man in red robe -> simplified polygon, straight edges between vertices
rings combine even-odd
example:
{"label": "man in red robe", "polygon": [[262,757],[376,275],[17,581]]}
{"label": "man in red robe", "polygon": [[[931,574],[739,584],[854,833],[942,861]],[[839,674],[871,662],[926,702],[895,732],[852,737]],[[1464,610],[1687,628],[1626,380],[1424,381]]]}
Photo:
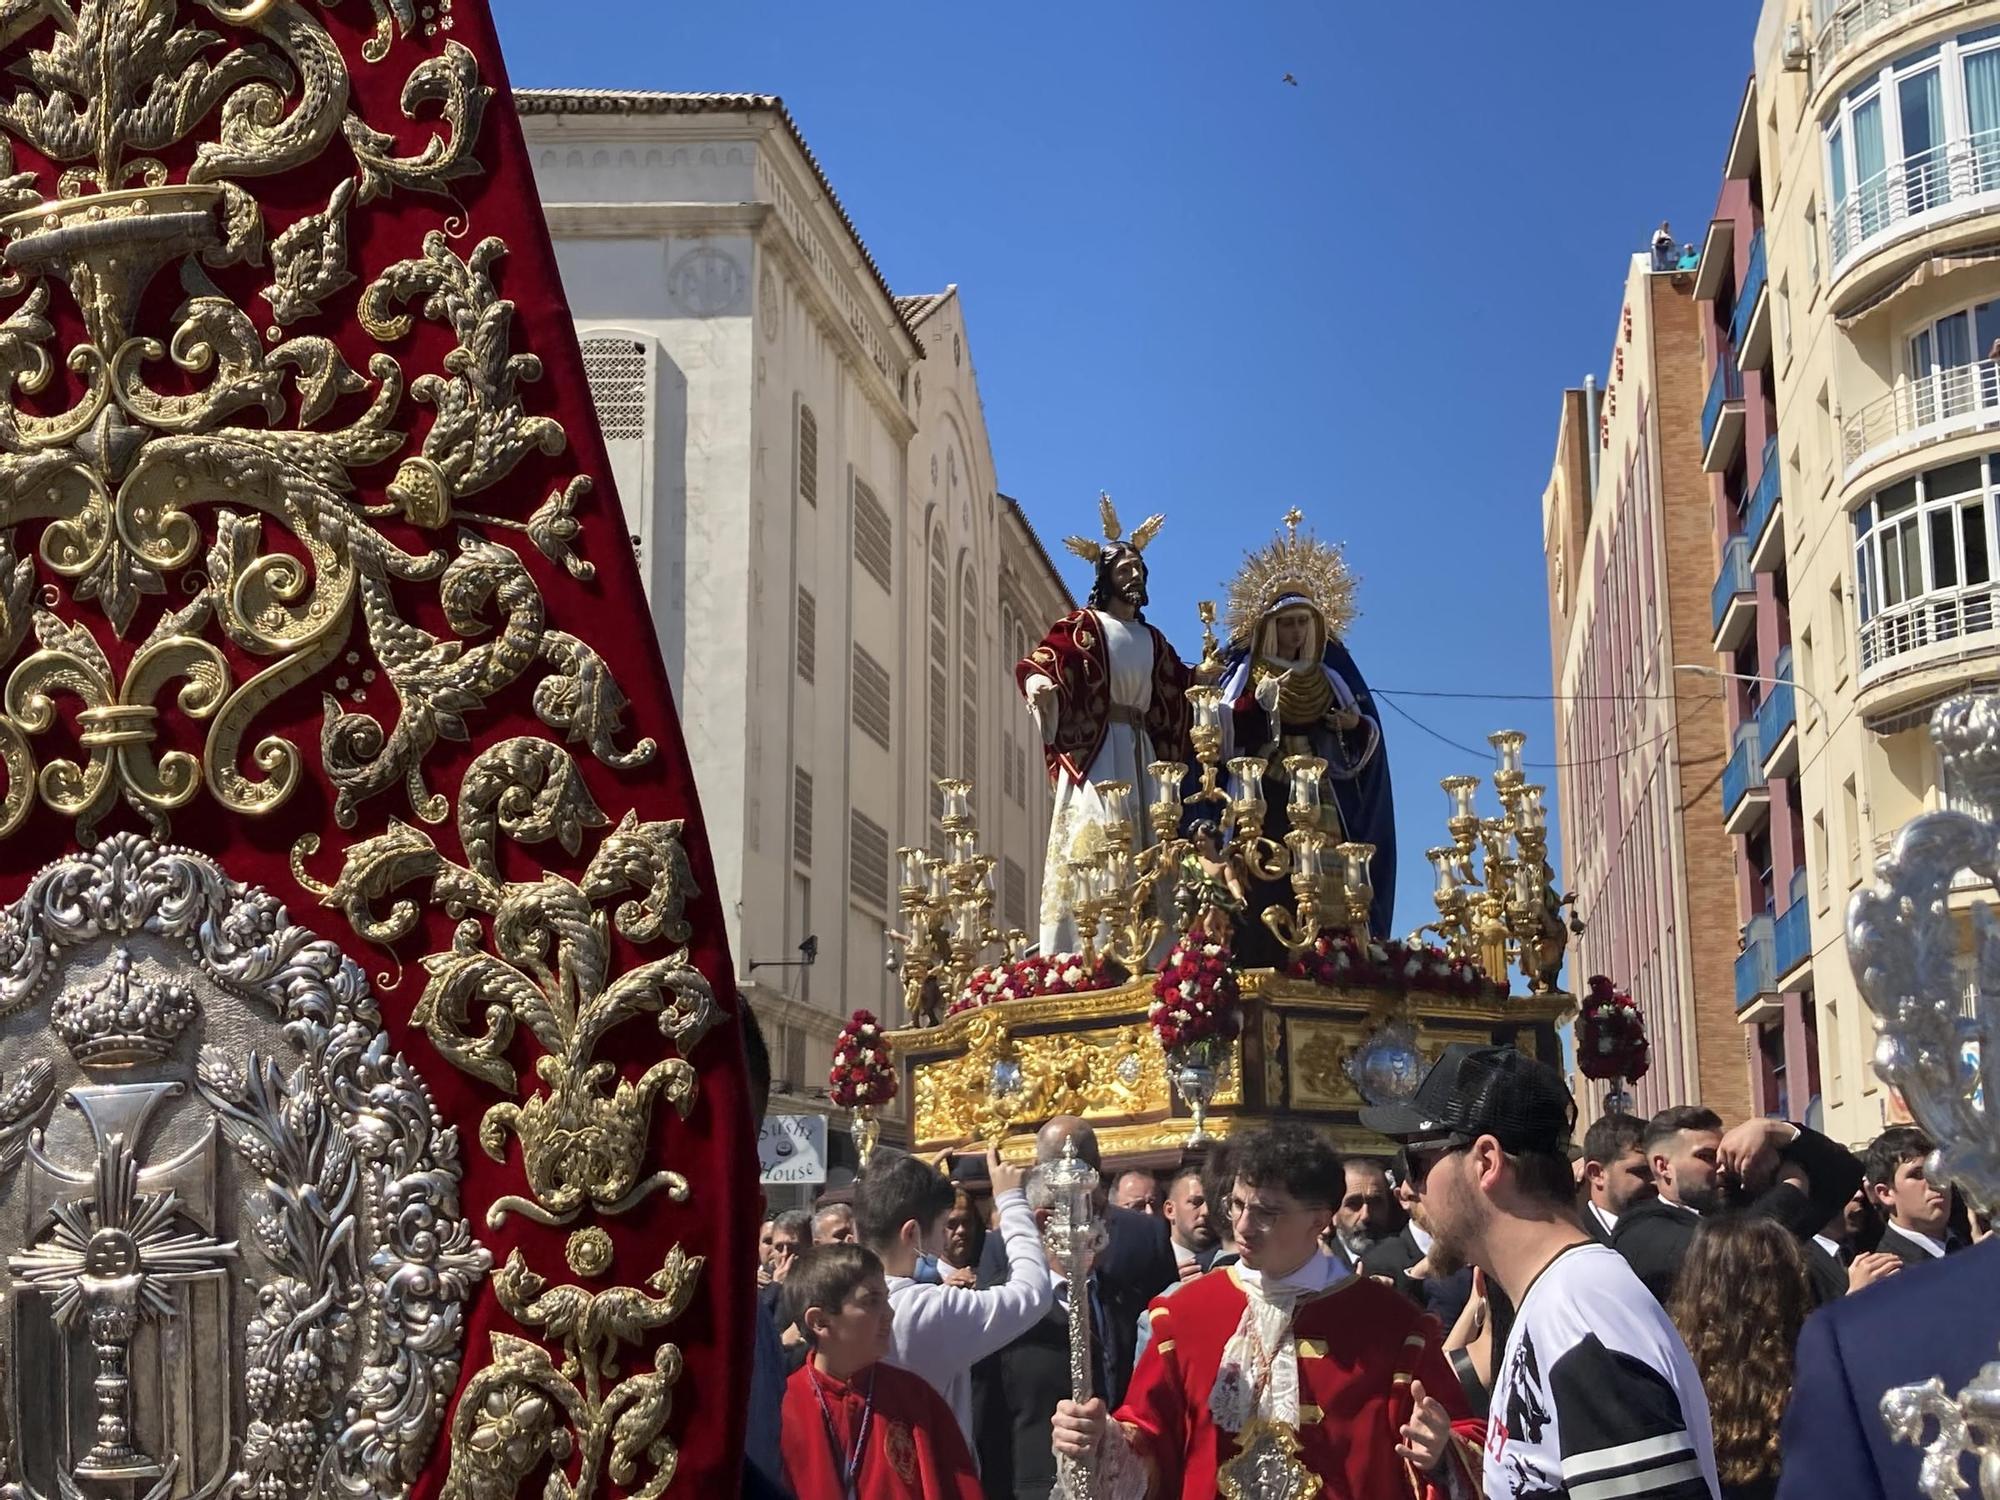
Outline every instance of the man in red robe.
{"label": "man in red robe", "polygon": [[883,1266],[874,1253],[855,1243],[831,1242],[814,1246],[796,1263],[786,1282],[788,1306],[812,1348],[806,1363],[790,1377],[783,1406],[781,1447],[786,1481],[802,1500],[981,1500],[975,1465],[950,1406],[924,1378],[887,1362],[893,1318]]}
{"label": "man in red robe", "polygon": [[[1038,724],[1054,794],[1039,937],[1043,954],[1069,951],[1079,946],[1069,886],[1069,860],[1078,831],[1119,812],[1104,805],[1095,788],[1103,782],[1124,782],[1134,794],[1127,810],[1138,846],[1150,841],[1140,806],[1151,799],[1147,768],[1155,761],[1188,761],[1188,705],[1184,694],[1194,677],[1162,632],[1144,620],[1148,575],[1140,550],[1158,524],[1154,517],[1136,530],[1133,541],[1071,542],[1072,549],[1088,553],[1096,565],[1096,579],[1086,607],[1055,621],[1040,644],[1015,667],[1017,682]],[[1107,504],[1106,533],[1116,535],[1116,517]]]}
{"label": "man in red robe", "polygon": [[1211,1272],[1152,1305],[1152,1337],[1114,1421],[1099,1401],[1060,1404],[1052,1425],[1057,1453],[1095,1463],[1101,1500],[1319,1500],[1324,1497],[1400,1500],[1476,1500],[1480,1490],[1473,1476],[1480,1433],[1441,1347],[1437,1323],[1386,1286],[1350,1274],[1320,1246],[1345,1182],[1339,1157],[1323,1139],[1304,1127],[1281,1126],[1250,1136],[1235,1150],[1229,1211],[1241,1257],[1239,1265]]}

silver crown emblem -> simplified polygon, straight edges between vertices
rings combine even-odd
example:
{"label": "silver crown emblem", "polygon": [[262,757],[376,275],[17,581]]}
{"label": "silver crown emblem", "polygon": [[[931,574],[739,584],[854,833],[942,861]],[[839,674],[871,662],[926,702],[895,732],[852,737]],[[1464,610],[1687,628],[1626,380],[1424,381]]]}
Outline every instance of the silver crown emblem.
{"label": "silver crown emblem", "polygon": [[135,975],[132,951],[121,944],[113,952],[110,970],[94,983],[59,994],[51,1004],[52,1024],[78,1062],[106,1066],[127,1066],[166,1057],[199,1010],[193,990],[185,984]]}
{"label": "silver crown emblem", "polygon": [[[1956,876],[1967,870],[1994,886],[2000,879],[2000,695],[1955,697],[1935,709],[1931,727],[1947,791],[1955,801],[1979,810],[1924,813],[1903,826],[1877,870],[1881,884],[1852,898],[1845,923],[1849,956],[1863,998],[1879,1020],[1875,1071],[1904,1098],[1913,1117],[1938,1144],[1926,1172],[1955,1183],[1973,1207],[1989,1214],[2000,1207],[2000,1130],[1994,1129],[2000,1098],[2000,926],[1984,901],[1971,909],[1977,967],[1976,996],[1968,1016],[1956,963],[1958,943],[1948,897]],[[1989,1363],[1954,1397],[1938,1378],[1886,1391],[1879,1410],[1895,1438],[1923,1448],[1922,1489],[1929,1500],[1951,1500],[1965,1491],[1960,1462],[1969,1455],[1988,1477],[2000,1466],[2000,1429],[1989,1417],[2000,1403],[2000,1363]]]}

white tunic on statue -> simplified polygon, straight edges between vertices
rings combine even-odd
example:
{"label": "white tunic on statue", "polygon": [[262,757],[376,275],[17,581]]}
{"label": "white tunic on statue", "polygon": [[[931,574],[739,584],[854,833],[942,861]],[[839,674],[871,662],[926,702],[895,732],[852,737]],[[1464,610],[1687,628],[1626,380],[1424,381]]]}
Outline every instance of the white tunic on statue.
{"label": "white tunic on statue", "polygon": [[[1043,955],[1076,950],[1079,937],[1073,912],[1067,863],[1076,837],[1084,827],[1106,821],[1106,810],[1094,784],[1117,780],[1132,786],[1134,810],[1142,810],[1148,798],[1147,768],[1156,757],[1142,722],[1127,722],[1121,717],[1108,722],[1102,743],[1086,771],[1087,780],[1081,784],[1059,771],[1054,788],[1050,835],[1046,856],[1039,943]],[[1090,610],[1105,643],[1111,706],[1142,718],[1151,705],[1155,667],[1155,643],[1149,626]],[[1044,744],[1054,741],[1058,725],[1054,719],[1036,715]],[[1133,834],[1136,848],[1152,842],[1142,813]],[[1032,675],[1025,685],[1032,706],[1039,683],[1050,679]]]}

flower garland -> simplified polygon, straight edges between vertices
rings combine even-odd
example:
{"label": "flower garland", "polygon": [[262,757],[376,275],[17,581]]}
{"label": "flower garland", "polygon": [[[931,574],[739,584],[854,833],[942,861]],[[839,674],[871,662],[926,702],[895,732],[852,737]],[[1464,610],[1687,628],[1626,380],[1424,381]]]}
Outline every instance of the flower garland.
{"label": "flower garland", "polygon": [[835,1106],[848,1109],[881,1107],[897,1096],[899,1086],[889,1046],[874,1015],[865,1009],[855,1011],[835,1041],[829,1079],[829,1097]]}
{"label": "flower garland", "polygon": [[1324,985],[1398,986],[1414,990],[1449,992],[1504,988],[1490,980],[1471,959],[1456,957],[1435,945],[1407,943],[1398,939],[1370,940],[1364,945],[1359,943],[1345,931],[1321,931],[1312,945],[1293,958],[1286,973]]}
{"label": "flower garland", "polygon": [[1158,974],[1148,1019],[1164,1051],[1171,1056],[1197,1050],[1209,1058],[1239,1034],[1241,1027],[1241,991],[1230,961],[1229,949],[1220,944],[1184,939],[1173,946]]}
{"label": "flower garland", "polygon": [[1577,1032],[1577,1058],[1580,1071],[1591,1079],[1638,1081],[1649,1069],[1649,1049],[1642,1012],[1628,994],[1615,988],[1608,976],[1591,976],[1580,1010]]}
{"label": "flower garland", "polygon": [[948,1008],[947,1015],[954,1015],[992,1003],[1041,996],[1080,993],[1110,988],[1120,981],[1120,972],[1109,960],[1101,957],[1090,964],[1078,953],[1061,953],[1051,956],[1032,955],[1014,962],[986,965],[974,970],[959,998]]}

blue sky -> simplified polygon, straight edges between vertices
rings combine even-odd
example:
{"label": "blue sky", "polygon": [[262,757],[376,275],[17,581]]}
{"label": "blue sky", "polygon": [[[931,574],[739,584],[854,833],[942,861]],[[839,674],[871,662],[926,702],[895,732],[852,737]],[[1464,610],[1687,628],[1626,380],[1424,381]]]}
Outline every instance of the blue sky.
{"label": "blue sky", "polygon": [[[644,0],[493,0],[514,83],[781,93],[893,286],[904,293],[960,284],[1002,489],[1020,499],[1047,540],[1091,526],[1096,491],[1108,488],[1130,521],[1160,509],[1170,524],[1151,548],[1153,617],[1193,659],[1200,634],[1194,612],[1294,503],[1362,576],[1362,616],[1348,640],[1365,673],[1380,689],[1547,695],[1550,686],[1538,499],[1549,473],[1560,389],[1606,371],[1627,257],[1665,216],[1692,241],[1714,205],[1727,135],[1749,71],[1752,5],[1255,3],[1232,7],[1094,0],[1068,5]],[[1443,839],[1443,774],[1489,769],[1484,736],[1499,726],[1530,731],[1529,760],[1552,758],[1550,703],[1396,696],[1393,702],[1470,755],[1387,711],[1403,863],[1396,923],[1405,930],[1432,914],[1422,849]],[[1062,555],[1080,595],[1083,566]]]}

